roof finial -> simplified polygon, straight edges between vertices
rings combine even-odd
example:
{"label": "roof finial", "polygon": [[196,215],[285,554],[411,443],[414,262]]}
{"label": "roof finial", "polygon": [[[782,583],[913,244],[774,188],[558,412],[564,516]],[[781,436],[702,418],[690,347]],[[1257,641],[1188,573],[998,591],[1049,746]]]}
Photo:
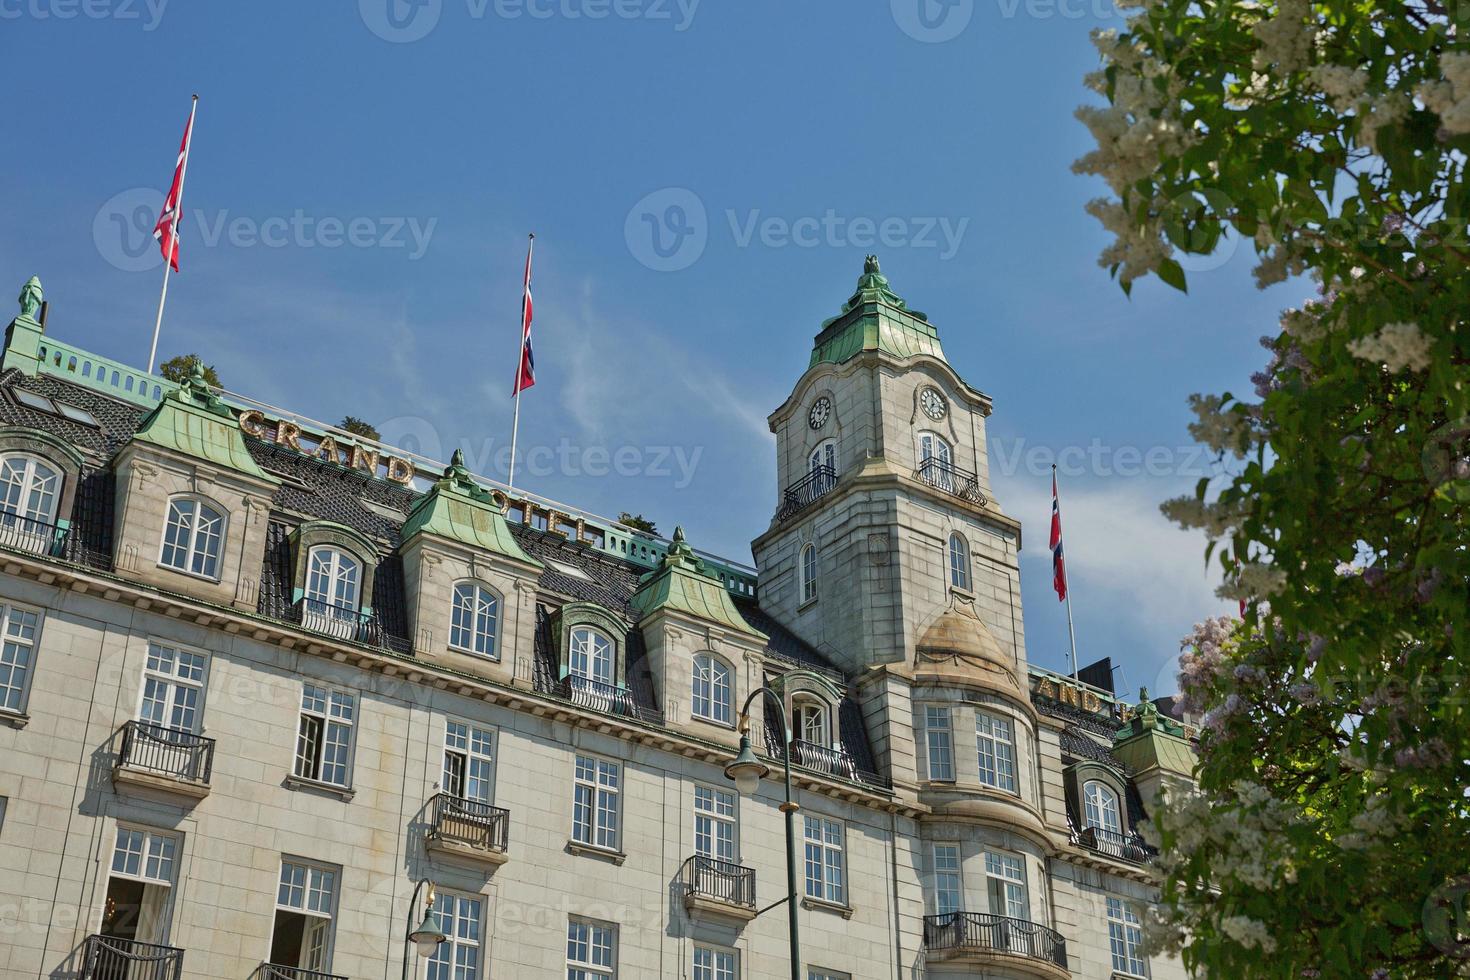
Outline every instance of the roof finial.
{"label": "roof finial", "polygon": [[20,317],[38,322],[38,312],[43,302],[43,292],[39,278],[33,275],[25,283],[19,296],[20,312]]}
{"label": "roof finial", "polygon": [[881,274],[880,264],[878,258],[875,254],[870,254],[865,257],[864,268],[864,274]]}

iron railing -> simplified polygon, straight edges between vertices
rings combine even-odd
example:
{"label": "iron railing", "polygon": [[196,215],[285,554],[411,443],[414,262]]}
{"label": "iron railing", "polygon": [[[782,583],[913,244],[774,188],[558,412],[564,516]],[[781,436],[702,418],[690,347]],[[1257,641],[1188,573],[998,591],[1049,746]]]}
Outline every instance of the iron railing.
{"label": "iron railing", "polygon": [[84,945],[82,970],[80,980],[177,980],[181,977],[184,951],[177,948],[122,938],[95,934],[88,937]]}
{"label": "iron railing", "polygon": [[112,568],[111,555],[86,545],[74,527],[36,520],[8,510],[0,509],[0,548],[43,557],[57,558],[68,562],[106,571]]}
{"label": "iron railing", "polygon": [[387,632],[378,616],[373,613],[312,598],[302,598],[291,607],[289,620],[313,632],[344,641],[353,642],[402,653],[409,653],[409,642]]}
{"label": "iron railing", "polygon": [[791,743],[792,760],[793,764],[850,780],[857,780],[857,769],[854,761],[849,753],[843,750],[800,739],[793,739]]}
{"label": "iron railing", "polygon": [[682,870],[682,877],[689,896],[723,902],[727,904],[754,909],[756,904],[755,891],[755,869],[705,856],[697,855],[686,860]]}
{"label": "iron railing", "polygon": [[182,730],[160,726],[144,721],[129,721],[123,727],[117,765],[207,784],[211,778],[215,740]]}
{"label": "iron railing", "polygon": [[447,793],[439,793],[431,799],[428,838],[464,844],[484,850],[506,852],[508,845],[509,811],[477,801],[462,799]]}
{"label": "iron railing", "polygon": [[938,952],[993,952],[1013,954],[1052,963],[1067,969],[1068,965],[1065,939],[1055,930],[1026,920],[984,913],[953,912],[944,914],[926,916],[924,923],[924,940],[927,949]]}
{"label": "iron railing", "polygon": [[641,705],[636,701],[630,689],[576,675],[569,675],[560,682],[557,693],[577,706],[592,709],[600,712],[630,717],[653,723],[662,723],[662,713]]}
{"label": "iron railing", "polygon": [[1137,864],[1144,864],[1152,861],[1152,855],[1147,845],[1135,834],[1125,834],[1096,827],[1086,827],[1077,834],[1077,842],[1082,846],[1097,853],[1120,860]]}
{"label": "iron railing", "polygon": [[309,970],[304,968],[267,963],[261,965],[256,974],[257,980],[348,980],[347,976],[330,974],[325,972]]}
{"label": "iron railing", "polygon": [[804,478],[789,486],[783,491],[782,499],[775,518],[779,521],[785,521],[836,487],[837,479],[835,467],[828,465],[819,465],[812,468]]}
{"label": "iron railing", "polygon": [[936,458],[931,457],[923,460],[915,471],[915,477],[927,485],[984,507],[988,500],[981,491],[976,473],[956,467],[952,463]]}

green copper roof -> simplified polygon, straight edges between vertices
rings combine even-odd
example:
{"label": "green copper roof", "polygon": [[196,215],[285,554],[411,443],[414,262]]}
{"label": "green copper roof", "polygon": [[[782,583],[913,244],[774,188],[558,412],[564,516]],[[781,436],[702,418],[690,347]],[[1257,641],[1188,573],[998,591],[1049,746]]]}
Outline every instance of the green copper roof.
{"label": "green copper roof", "polygon": [[905,302],[891,289],[887,279],[882,275],[876,256],[868,256],[855,292],[845,303],[841,314],[825,322],[816,338],[809,367],[823,362],[840,363],[863,351],[882,351],[899,358],[925,354],[944,359],[937,331],[922,313],[908,309]]}
{"label": "green copper roof", "polygon": [[449,465],[427,494],[416,503],[401,531],[401,537],[405,542],[418,533],[426,533],[454,540],[522,562],[540,567],[540,563],[527,554],[514,539],[501,512],[487,491],[473,480],[465,465],[462,451],[456,450]]}
{"label": "green copper roof", "polygon": [[732,630],[765,639],[765,635],[749,625],[734,606],[725,586],[705,570],[704,564],[687,544],[682,527],[676,527],[670,547],[656,570],[644,575],[630,602],[630,610],[638,623],[659,609],[670,609],[701,619],[718,623]]}
{"label": "green copper roof", "polygon": [[249,453],[236,417],[219,397],[212,392],[204,379],[201,366],[196,363],[191,375],[180,388],[169,393],[144,420],[134,439],[201,459],[273,484],[279,482],[259,467]]}
{"label": "green copper roof", "polygon": [[1149,699],[1146,687],[1140,691],[1140,701],[1134,717],[1116,733],[1113,755],[1135,772],[1159,769],[1186,777],[1192,777],[1197,761],[1196,755],[1181,726],[1171,719],[1161,714],[1156,705]]}

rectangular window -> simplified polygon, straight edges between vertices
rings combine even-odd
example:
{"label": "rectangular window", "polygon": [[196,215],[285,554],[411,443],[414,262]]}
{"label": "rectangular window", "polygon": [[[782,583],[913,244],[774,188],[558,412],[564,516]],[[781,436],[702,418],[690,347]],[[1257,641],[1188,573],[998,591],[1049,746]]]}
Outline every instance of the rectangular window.
{"label": "rectangular window", "polygon": [[812,967],[808,969],[807,980],[851,980],[851,975],[849,974],[823,968],[816,967]]}
{"label": "rectangular window", "polygon": [[344,787],[350,784],[350,765],[355,705],[355,696],[307,683],[304,687],[295,761],[295,774],[302,778]]}
{"label": "rectangular window", "polygon": [[1134,907],[1110,896],[1107,900],[1108,922],[1112,967],[1115,972],[1135,977],[1147,977],[1147,962],[1140,948],[1143,941],[1141,920]]}
{"label": "rectangular window", "polygon": [[196,734],[200,731],[202,700],[206,682],[208,660],[205,655],[177,649],[150,641],[148,648],[138,720],[160,727]]}
{"label": "rectangular window", "polygon": [[576,842],[617,851],[619,838],[620,794],[620,767],[618,763],[579,754],[576,758],[574,784],[573,838]]}
{"label": "rectangular window", "polygon": [[482,944],[483,900],[479,895],[467,895],[438,891],[435,909],[446,938],[427,963],[426,980],[479,980],[481,974]]}
{"label": "rectangular window", "polygon": [[167,939],[170,900],[179,850],[179,839],[174,835],[156,830],[118,825],[102,917],[102,933],[109,935],[120,935],[151,943],[164,943]]}
{"label": "rectangular window", "polygon": [[567,980],[613,980],[616,970],[616,927],[609,923],[573,918],[568,923],[567,958]]}
{"label": "rectangular window", "polygon": [[22,713],[25,709],[34,660],[40,617],[39,613],[9,605],[0,605],[0,711]]}
{"label": "rectangular window", "polygon": [[806,895],[821,900],[845,905],[844,827],[841,822],[812,815],[804,815],[805,866]]}
{"label": "rectangular window", "polygon": [[1017,792],[1014,737],[1012,723],[1008,720],[977,712],[976,721],[978,761],[981,782],[1009,792]]}
{"label": "rectangular window", "polygon": [[1029,904],[1023,863],[1019,857],[991,852],[986,852],[985,859],[988,897],[991,914],[1029,921]]}
{"label": "rectangular window", "polygon": [[936,914],[942,915],[963,910],[963,893],[960,848],[957,843],[936,843],[933,847],[934,871],[935,910]]}
{"label": "rectangular window", "polygon": [[929,779],[935,781],[954,781],[952,732],[950,710],[946,707],[930,705],[925,708],[925,726]]}
{"label": "rectangular window", "polygon": [[494,776],[494,730],[449,720],[446,724],[443,781],[443,791],[459,799],[489,804],[493,798]]}
{"label": "rectangular window", "polygon": [[729,950],[697,944],[694,948],[693,971],[693,980],[736,980],[738,973],[736,952]]}
{"label": "rectangular window", "polygon": [[730,791],[697,785],[694,790],[695,796],[695,823],[694,828],[696,851],[698,855],[730,863],[737,863],[736,834],[736,805],[735,794]]}
{"label": "rectangular window", "polygon": [[330,971],[332,931],[338,873],[335,869],[292,859],[282,859],[270,953],[270,964],[322,972]]}

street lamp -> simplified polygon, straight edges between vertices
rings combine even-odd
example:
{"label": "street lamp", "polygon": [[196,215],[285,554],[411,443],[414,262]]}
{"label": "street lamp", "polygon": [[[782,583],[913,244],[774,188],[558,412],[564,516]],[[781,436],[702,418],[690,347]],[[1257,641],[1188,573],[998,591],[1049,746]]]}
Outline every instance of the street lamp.
{"label": "street lamp", "polygon": [[[734,782],[738,793],[743,796],[751,796],[758,790],[761,779],[770,773],[770,768],[754,755],[750,738],[750,707],[755,698],[763,694],[775,705],[783,737],[785,801],[780,807],[785,816],[787,876],[788,890],[784,902],[788,903],[791,979],[801,980],[801,967],[797,899],[797,879],[795,857],[795,815],[800,807],[793,801],[791,775],[791,733],[784,716],[785,708],[779,697],[768,687],[762,686],[748,696],[740,713],[738,726],[741,736],[739,751],[735,759],[725,767],[725,775]],[[774,908],[778,902],[761,911]]]}
{"label": "street lamp", "polygon": [[[428,892],[425,897],[423,916],[418,926],[412,929],[406,939],[415,945],[420,958],[426,959],[434,955],[440,943],[444,942],[447,937],[442,928],[434,908],[436,897],[432,883],[425,879],[417,884],[410,903],[410,923],[413,918],[413,911],[424,886],[428,884]],[[402,976],[407,980],[410,957],[404,956]]]}

